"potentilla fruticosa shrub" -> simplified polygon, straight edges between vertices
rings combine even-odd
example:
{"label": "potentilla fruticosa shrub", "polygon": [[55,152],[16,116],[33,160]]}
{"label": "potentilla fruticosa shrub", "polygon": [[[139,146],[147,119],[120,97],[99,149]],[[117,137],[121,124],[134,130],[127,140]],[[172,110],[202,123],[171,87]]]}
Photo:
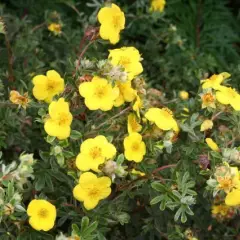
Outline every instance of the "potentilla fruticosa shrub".
{"label": "potentilla fruticosa shrub", "polygon": [[[1,151],[0,196],[0,239],[51,239],[64,240],[82,239],[183,239],[218,239],[223,234],[231,239],[237,236],[236,227],[230,223],[238,217],[240,200],[240,182],[238,166],[240,162],[240,150],[237,146],[240,130],[240,94],[230,86],[230,74],[226,72],[215,74],[199,81],[199,93],[189,93],[181,90],[177,99],[168,100],[163,92],[148,87],[143,74],[144,70],[142,64],[144,57],[135,46],[122,46],[109,50],[107,59],[86,58],[85,54],[100,37],[104,44],[115,44],[119,42],[122,33],[125,29],[125,14],[115,3],[106,3],[97,14],[99,25],[87,28],[80,44],[80,52],[70,70],[64,75],[53,69],[48,70],[32,77],[32,88],[27,92],[21,92],[17,89],[9,91],[9,100],[5,100],[5,106],[11,107],[11,111],[18,114],[27,113],[30,108],[38,108],[38,114],[33,117],[41,130],[37,133],[45,138],[48,148],[41,149],[40,144],[37,154],[22,152],[18,159],[10,160]],[[47,28],[56,38],[61,34],[61,23],[57,17]],[[164,11],[165,0],[153,0],[149,9],[149,15],[154,11]],[[2,34],[7,35],[3,20],[1,20],[0,30]]]}

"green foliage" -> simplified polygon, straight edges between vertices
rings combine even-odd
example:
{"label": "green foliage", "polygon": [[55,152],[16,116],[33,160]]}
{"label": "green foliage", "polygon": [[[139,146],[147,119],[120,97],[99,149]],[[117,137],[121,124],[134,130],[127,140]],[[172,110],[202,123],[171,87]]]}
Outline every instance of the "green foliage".
{"label": "green foliage", "polygon": [[[226,196],[217,187],[216,170],[226,162],[234,166],[239,164],[239,148],[240,114],[229,106],[219,105],[210,111],[201,108],[201,100],[197,91],[201,80],[213,74],[227,71],[232,74],[231,80],[224,82],[238,88],[240,81],[239,48],[239,19],[231,11],[226,0],[168,0],[164,13],[149,12],[149,0],[123,0],[115,1],[126,14],[126,26],[117,45],[113,46],[98,38],[90,44],[82,59],[78,56],[83,52],[82,43],[91,26],[99,26],[96,15],[105,2],[101,0],[75,1],[71,0],[9,0],[0,2],[0,164],[0,239],[6,240],[55,239],[60,240],[67,236],[78,237],[82,240],[127,239],[149,240],[166,239],[174,240],[183,239],[236,239],[239,235],[239,221],[236,216],[239,210],[235,210],[232,218],[220,220],[212,217],[211,209],[214,202],[213,196],[220,192],[221,198]],[[133,46],[139,50],[143,59],[144,73],[134,83],[144,97],[144,108],[155,107],[168,107],[174,111],[174,116],[177,120],[180,132],[169,131],[165,133],[152,131],[152,124],[141,122],[144,126],[141,133],[148,150],[143,162],[137,163],[127,161],[124,155],[123,141],[127,134],[127,116],[132,106],[131,102],[107,112],[88,110],[78,92],[79,83],[88,75],[101,75],[107,63],[108,49]],[[82,172],[77,169],[75,163],[82,141],[102,134],[118,148],[115,160],[100,166],[100,176],[107,175],[112,179],[112,193],[108,198],[100,201],[96,208],[88,212],[73,196],[73,188],[77,185]],[[43,126],[48,117],[48,104],[36,101],[32,94],[32,78],[54,68],[65,80],[65,91],[60,95],[69,102],[73,120],[70,137],[63,140],[47,135]],[[57,207],[57,217],[54,228],[50,232],[36,231],[29,225],[26,210],[30,201],[36,198],[48,200]],[[16,90],[22,95],[27,92],[31,101],[25,110],[9,101],[10,90]],[[205,137],[211,137],[220,145],[221,152],[211,151],[204,141]],[[62,24],[62,34],[56,35],[49,31],[48,27],[53,21]],[[215,127],[204,132],[200,131],[200,126],[205,119],[212,119]],[[189,90],[190,100],[181,100],[177,95],[179,90]],[[156,96],[148,91],[150,87],[160,90]],[[133,169],[143,172],[143,175],[134,175]],[[82,60],[76,72],[77,59]],[[207,162],[201,162],[202,155]],[[85,43],[90,43],[87,37]]]}

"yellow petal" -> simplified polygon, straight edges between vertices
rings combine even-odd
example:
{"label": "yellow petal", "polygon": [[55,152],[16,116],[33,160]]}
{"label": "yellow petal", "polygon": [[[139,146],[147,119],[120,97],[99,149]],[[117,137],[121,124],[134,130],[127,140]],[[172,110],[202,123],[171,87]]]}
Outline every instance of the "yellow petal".
{"label": "yellow petal", "polygon": [[234,189],[232,192],[228,193],[225,199],[225,201],[226,205],[231,206],[236,206],[240,205],[240,189]]}
{"label": "yellow petal", "polygon": [[87,171],[91,169],[91,165],[89,164],[89,160],[88,156],[81,153],[79,154],[78,155],[76,161],[76,165],[79,170],[83,171]]}
{"label": "yellow petal", "polygon": [[87,97],[91,97],[93,94],[93,84],[90,82],[83,82],[85,83],[81,83],[79,86],[79,92],[81,96],[87,98]]}
{"label": "yellow petal", "polygon": [[73,194],[74,198],[78,200],[79,201],[83,202],[84,200],[88,198],[88,196],[86,190],[83,188],[82,188],[80,184],[79,184],[75,186],[73,190]]}
{"label": "yellow petal", "polygon": [[84,200],[84,206],[87,210],[91,210],[95,208],[98,204],[99,203],[99,199],[96,199],[88,198]]}
{"label": "yellow petal", "polygon": [[91,181],[96,181],[97,177],[96,175],[90,172],[86,172],[82,174],[81,175],[79,181],[79,182],[81,185],[82,186],[86,185],[87,184],[93,182]]}
{"label": "yellow petal", "polygon": [[217,144],[210,138],[206,138],[205,140],[208,146],[214,151],[219,151],[219,148]]}

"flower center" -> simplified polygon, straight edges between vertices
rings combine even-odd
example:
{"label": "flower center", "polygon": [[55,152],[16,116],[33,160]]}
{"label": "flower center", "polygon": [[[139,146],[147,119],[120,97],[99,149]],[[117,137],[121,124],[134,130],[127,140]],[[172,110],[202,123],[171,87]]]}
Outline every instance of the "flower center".
{"label": "flower center", "polygon": [[55,86],[56,85],[54,81],[49,80],[47,84],[47,90],[50,91],[54,90]]}
{"label": "flower center", "polygon": [[88,196],[91,198],[97,198],[100,192],[98,188],[94,187],[95,188],[90,189],[88,193]]}
{"label": "flower center", "polygon": [[48,210],[44,208],[43,208],[39,210],[38,215],[39,218],[47,218],[48,214]]}
{"label": "flower center", "polygon": [[134,150],[136,152],[137,150],[138,152],[140,147],[138,142],[134,142],[134,144],[133,142],[131,147],[133,152]]}
{"label": "flower center", "polygon": [[125,56],[122,56],[119,61],[119,65],[122,65],[123,67],[127,67],[131,62],[130,58]]}
{"label": "flower center", "polygon": [[100,88],[96,89],[95,94],[94,94],[96,97],[101,99],[102,98],[105,96],[105,91],[104,87],[98,87]]}
{"label": "flower center", "polygon": [[67,114],[65,113],[61,113],[59,114],[58,123],[60,125],[67,125],[69,121],[69,118]]}
{"label": "flower center", "polygon": [[222,178],[220,177],[216,180],[218,180],[220,186],[219,187],[219,188],[224,190],[225,191],[229,191],[233,188],[233,184],[232,179],[226,178]]}
{"label": "flower center", "polygon": [[203,101],[207,103],[211,103],[214,102],[214,98],[212,94],[210,93],[206,93],[208,94],[204,94],[203,97]]}
{"label": "flower center", "polygon": [[121,20],[120,16],[116,15],[118,16],[113,16],[112,18],[112,22],[113,26],[115,29],[119,29],[121,24]]}
{"label": "flower center", "polygon": [[97,147],[93,147],[90,151],[90,154],[93,159],[96,159],[102,156],[102,152],[101,148]]}

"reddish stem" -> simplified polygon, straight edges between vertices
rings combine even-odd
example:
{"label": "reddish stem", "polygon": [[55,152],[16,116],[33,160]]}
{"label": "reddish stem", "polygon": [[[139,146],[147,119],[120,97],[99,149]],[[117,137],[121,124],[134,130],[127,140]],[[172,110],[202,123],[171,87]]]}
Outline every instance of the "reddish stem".
{"label": "reddish stem", "polygon": [[160,171],[161,171],[168,168],[172,168],[177,166],[177,164],[169,164],[171,165],[166,165],[158,168],[156,169],[152,172],[153,175]]}

